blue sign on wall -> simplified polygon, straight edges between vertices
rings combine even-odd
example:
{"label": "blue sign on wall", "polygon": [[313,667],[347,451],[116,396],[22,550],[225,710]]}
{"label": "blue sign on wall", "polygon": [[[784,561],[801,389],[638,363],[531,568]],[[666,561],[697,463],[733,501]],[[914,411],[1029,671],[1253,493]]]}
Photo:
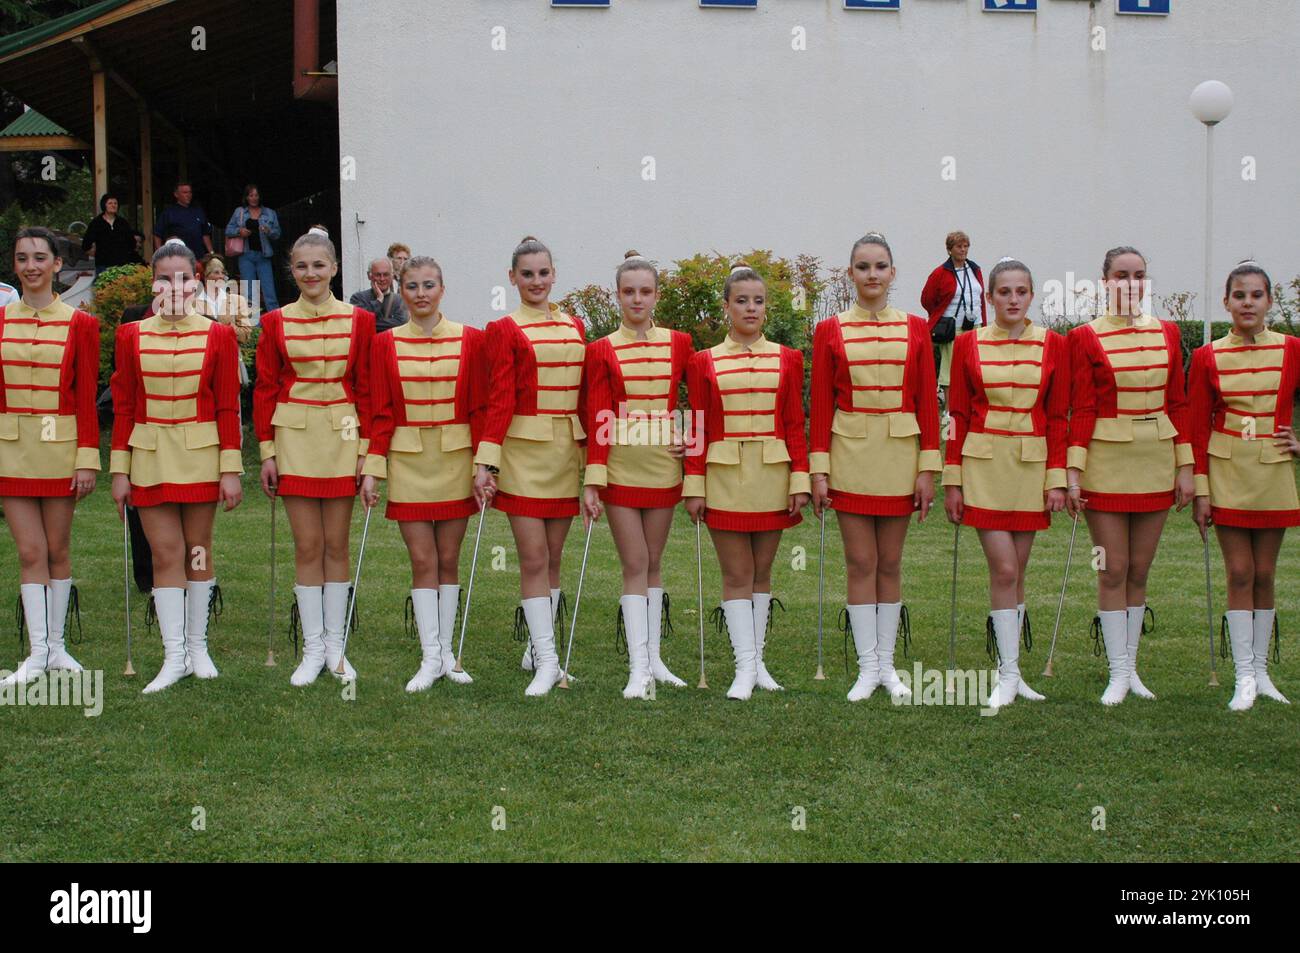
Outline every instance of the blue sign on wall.
{"label": "blue sign on wall", "polygon": [[844,8],[847,10],[900,10],[900,0],[844,0]]}
{"label": "blue sign on wall", "polygon": [[609,7],[609,0],[551,0],[551,6],[556,7],[598,7],[605,8]]}
{"label": "blue sign on wall", "polygon": [[1148,15],[1170,15],[1171,0],[1117,0],[1117,14]]}
{"label": "blue sign on wall", "polygon": [[756,8],[757,4],[757,0],[699,0],[700,7],[737,8]]}
{"label": "blue sign on wall", "polygon": [[1036,12],[1038,8],[1038,0],[984,0],[983,9],[987,12]]}

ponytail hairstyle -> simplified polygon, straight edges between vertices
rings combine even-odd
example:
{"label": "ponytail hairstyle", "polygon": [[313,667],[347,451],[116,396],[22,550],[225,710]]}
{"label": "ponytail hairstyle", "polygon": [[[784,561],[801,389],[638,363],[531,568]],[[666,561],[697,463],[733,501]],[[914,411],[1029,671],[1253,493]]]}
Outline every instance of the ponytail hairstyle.
{"label": "ponytail hairstyle", "polygon": [[159,247],[154,253],[151,259],[151,268],[156,276],[159,264],[162,260],[179,257],[189,262],[192,273],[197,274],[197,260],[192,250],[179,239],[170,239]]}
{"label": "ponytail hairstyle", "polygon": [[857,250],[861,247],[867,245],[877,245],[884,248],[888,256],[891,267],[894,265],[894,260],[892,255],[892,251],[884,235],[877,231],[871,231],[866,234],[855,242],[851,250],[850,259],[850,267]]}
{"label": "ponytail hairstyle", "polygon": [[1257,275],[1261,277],[1264,283],[1265,291],[1271,306],[1273,298],[1272,285],[1269,275],[1258,263],[1250,259],[1239,262],[1232,270],[1228,276],[1225,288],[1225,299],[1231,295],[1233,282],[1237,279],[1250,275]]}
{"label": "ponytail hairstyle", "polygon": [[518,261],[522,256],[537,253],[545,253],[553,266],[553,257],[548,247],[535,237],[531,235],[527,235],[521,240],[512,253],[511,272],[516,270]]}
{"label": "ponytail hairstyle", "polygon": [[295,241],[291,250],[290,259],[301,250],[312,247],[322,249],[332,263],[338,264],[337,252],[334,245],[329,236],[328,230],[322,225],[312,225],[309,230]]}
{"label": "ponytail hairstyle", "polygon": [[622,263],[616,268],[615,279],[616,291],[621,285],[621,280],[624,274],[634,271],[648,271],[654,276],[655,291],[659,291],[659,274],[657,268],[647,259],[642,256],[635,250],[628,250]]}
{"label": "ponytail hairstyle", "polygon": [[724,283],[723,296],[725,301],[729,301],[732,287],[735,283],[743,281],[758,281],[762,284],[766,293],[766,282],[748,263],[741,261],[732,267]]}
{"label": "ponytail hairstyle", "polygon": [[1034,283],[1032,273],[1028,267],[1021,261],[1012,257],[1003,257],[994,266],[987,279],[987,293],[991,296],[997,288],[998,279],[1003,273],[1017,271],[1022,272],[1028,277],[1031,294],[1034,290]]}
{"label": "ponytail hairstyle", "polygon": [[402,268],[398,279],[399,285],[399,292],[401,282],[407,272],[418,268],[431,267],[437,271],[439,284],[445,286],[442,269],[440,265],[433,257],[427,256],[415,256],[407,259]]}
{"label": "ponytail hairstyle", "polygon": [[1103,279],[1108,277],[1115,258],[1125,254],[1132,254],[1136,255],[1142,259],[1145,267],[1147,264],[1147,259],[1141,252],[1134,247],[1130,246],[1120,246],[1109,249],[1105,254],[1102,272]]}

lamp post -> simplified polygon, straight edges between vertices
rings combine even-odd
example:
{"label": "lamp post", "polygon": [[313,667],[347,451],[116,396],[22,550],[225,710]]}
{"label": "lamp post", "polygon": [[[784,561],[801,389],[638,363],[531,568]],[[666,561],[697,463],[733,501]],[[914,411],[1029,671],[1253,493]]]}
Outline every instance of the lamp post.
{"label": "lamp post", "polygon": [[1191,94],[1189,105],[1194,116],[1206,126],[1206,156],[1204,288],[1203,312],[1204,318],[1204,343],[1209,343],[1211,338],[1211,264],[1213,229],[1213,131],[1215,126],[1229,115],[1234,102],[1232,92],[1226,84],[1216,80],[1208,80],[1198,85]]}

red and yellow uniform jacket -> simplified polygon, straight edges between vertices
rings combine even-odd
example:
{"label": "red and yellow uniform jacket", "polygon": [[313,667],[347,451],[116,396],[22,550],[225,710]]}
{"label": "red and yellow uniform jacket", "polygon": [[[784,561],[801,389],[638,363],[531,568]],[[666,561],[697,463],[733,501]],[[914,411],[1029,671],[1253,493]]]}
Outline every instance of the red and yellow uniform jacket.
{"label": "red and yellow uniform jacket", "polygon": [[933,352],[926,319],[889,307],[874,315],[855,303],[849,311],[818,323],[814,333],[810,435],[812,473],[827,473],[833,507],[864,515],[904,515],[912,513],[915,484],[919,471],[940,472],[939,423]]}
{"label": "red and yellow uniform jacket", "polygon": [[1067,340],[1062,336],[1028,322],[1018,338],[1013,339],[998,323],[958,336],[954,345],[952,383],[949,393],[949,411],[954,430],[946,445],[945,486],[963,486],[964,523],[980,528],[1018,531],[1046,529],[1050,520],[1044,508],[1044,491],[1066,488],[1066,447],[1070,390]]}
{"label": "red and yellow uniform jacket", "polygon": [[1072,388],[1067,467],[1083,470],[1081,485],[1089,509],[1118,512],[1152,512],[1172,505],[1176,469],[1193,463],[1188,434],[1180,333],[1176,324],[1143,314],[1130,325],[1125,319],[1107,314],[1069,331]]}
{"label": "red and yellow uniform jacket", "polygon": [[1277,447],[1272,437],[1277,428],[1293,426],[1294,406],[1300,382],[1300,339],[1265,329],[1248,345],[1235,331],[1195,350],[1191,367],[1189,421],[1196,495],[1210,497],[1214,523],[1247,528],[1280,528],[1300,525],[1300,503],[1297,499],[1292,453]]}
{"label": "red and yellow uniform jacket", "polygon": [[117,327],[115,370],[111,382],[115,417],[112,435],[111,472],[130,475],[133,505],[148,506],[169,502],[184,503],[210,502],[218,499],[218,480],[222,473],[242,474],[239,357],[235,329],[192,311],[174,322],[157,315]]}
{"label": "red and yellow uniform jacket", "polygon": [[618,330],[588,346],[586,355],[587,459],[584,484],[601,488],[602,499],[609,504],[641,508],[674,506],[681,498],[682,463],[668,453],[680,385],[694,350],[689,334],[652,326],[643,341],[622,324]]}
{"label": "red and yellow uniform jacket", "polygon": [[446,519],[469,515],[476,511],[472,487],[472,457],[483,431],[487,397],[487,368],[484,332],[441,317],[428,337],[411,322],[378,334],[373,344],[371,367],[372,422],[369,447],[363,473],[390,481],[387,516],[393,519]]}
{"label": "red and yellow uniform jacket", "polygon": [[374,318],[369,312],[343,304],[332,296],[318,307],[302,299],[263,316],[257,350],[257,379],[254,396],[254,427],[263,460],[276,456],[280,494],[325,497],[355,494],[357,458],[366,456],[371,418],[369,385],[370,349],[374,334]]}
{"label": "red and yellow uniform jacket", "polygon": [[763,336],[747,347],[728,335],[717,346],[693,355],[686,371],[694,426],[704,430],[690,442],[704,452],[688,452],[684,460],[685,476],[682,496],[706,498],[706,523],[713,529],[749,532],[782,529],[797,524],[802,517],[787,515],[788,496],[811,492],[803,404],[803,357],[799,351],[770,342]]}
{"label": "red and yellow uniform jacket", "polygon": [[100,470],[96,405],[99,361],[99,324],[93,316],[74,309],[56,297],[50,304],[36,312],[20,299],[0,308],[0,368],[3,372],[3,385],[0,389],[0,495],[22,497],[73,496],[71,482],[75,469]]}
{"label": "red and yellow uniform jacket", "polygon": [[505,512],[547,519],[576,515],[581,476],[585,409],[583,378],[585,340],[582,322],[551,305],[548,313],[523,304],[513,313],[489,323],[486,330],[486,347],[490,369],[488,406],[482,436],[475,455],[475,463],[500,468],[495,506]]}

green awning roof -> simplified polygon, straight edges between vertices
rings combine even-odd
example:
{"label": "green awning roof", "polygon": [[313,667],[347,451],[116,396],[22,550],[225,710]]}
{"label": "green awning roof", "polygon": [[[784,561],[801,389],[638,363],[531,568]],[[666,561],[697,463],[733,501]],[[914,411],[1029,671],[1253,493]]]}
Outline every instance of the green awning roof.
{"label": "green awning roof", "polygon": [[67,130],[45,117],[35,110],[30,108],[0,131],[0,137],[39,136],[66,136],[70,134]]}
{"label": "green awning roof", "polygon": [[132,1],[130,0],[101,0],[101,2],[8,36],[0,37],[0,57],[6,56],[30,46],[41,42],[98,17]]}

